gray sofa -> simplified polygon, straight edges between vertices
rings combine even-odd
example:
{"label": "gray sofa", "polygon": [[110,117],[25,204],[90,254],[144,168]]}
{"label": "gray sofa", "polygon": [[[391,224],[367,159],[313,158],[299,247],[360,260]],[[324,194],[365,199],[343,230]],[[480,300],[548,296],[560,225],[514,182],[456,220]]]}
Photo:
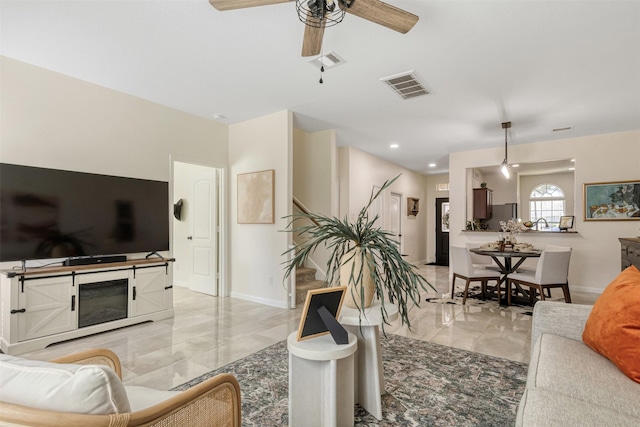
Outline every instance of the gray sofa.
{"label": "gray sofa", "polygon": [[539,301],[534,308],[531,343],[532,349],[525,392],[518,408],[516,426],[560,426],[565,427],[584,426],[640,426],[640,385],[623,374],[615,365],[582,342],[582,331],[593,306],[555,302]]}

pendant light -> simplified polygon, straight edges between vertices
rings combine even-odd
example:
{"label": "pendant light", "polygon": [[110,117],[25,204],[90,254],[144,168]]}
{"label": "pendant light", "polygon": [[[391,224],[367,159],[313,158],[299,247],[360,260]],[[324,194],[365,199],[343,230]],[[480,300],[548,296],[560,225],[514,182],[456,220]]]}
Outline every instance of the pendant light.
{"label": "pendant light", "polygon": [[508,130],[511,126],[511,122],[503,122],[502,124],[502,128],[505,129],[505,156],[501,166],[501,171],[505,178],[509,179],[510,175],[510,170],[511,168],[508,162],[507,139],[507,132]]}

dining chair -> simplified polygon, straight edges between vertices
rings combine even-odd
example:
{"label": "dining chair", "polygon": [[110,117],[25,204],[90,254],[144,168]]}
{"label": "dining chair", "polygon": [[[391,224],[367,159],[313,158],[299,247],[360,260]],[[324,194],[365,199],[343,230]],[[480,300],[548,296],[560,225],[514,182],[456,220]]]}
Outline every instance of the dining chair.
{"label": "dining chair", "polygon": [[457,278],[465,280],[465,287],[463,295],[463,306],[467,300],[469,286],[471,282],[480,282],[482,299],[484,300],[486,294],[488,281],[496,280],[496,290],[499,302],[500,298],[500,288],[498,284],[501,276],[495,271],[484,268],[474,267],[471,257],[471,253],[466,247],[456,246],[450,247],[451,257],[451,269],[453,273],[451,291],[451,298],[454,298],[455,284]]}
{"label": "dining chair", "polygon": [[529,302],[533,305],[537,291],[540,295],[540,299],[545,300],[544,290],[554,288],[562,288],[565,302],[571,303],[570,293],[568,283],[568,270],[572,251],[570,247],[556,247],[551,249],[545,248],[540,257],[535,271],[518,272],[510,274],[508,278],[507,291],[507,304],[510,305],[512,285],[526,286],[530,288],[529,295]]}
{"label": "dining chair", "polygon": [[[517,273],[535,273],[537,266],[538,261],[539,263],[539,258],[530,258],[537,263],[533,266],[523,266],[518,268]],[[573,247],[554,245],[550,244],[545,246],[544,250],[549,251],[571,251]],[[547,287],[547,297],[551,299],[551,289]]]}
{"label": "dining chair", "polygon": [[[488,256],[477,254],[470,252],[470,255],[474,268],[487,268],[496,271],[500,271],[499,267],[494,263],[492,258]],[[483,244],[479,242],[466,242],[465,245],[467,250],[478,248]]]}

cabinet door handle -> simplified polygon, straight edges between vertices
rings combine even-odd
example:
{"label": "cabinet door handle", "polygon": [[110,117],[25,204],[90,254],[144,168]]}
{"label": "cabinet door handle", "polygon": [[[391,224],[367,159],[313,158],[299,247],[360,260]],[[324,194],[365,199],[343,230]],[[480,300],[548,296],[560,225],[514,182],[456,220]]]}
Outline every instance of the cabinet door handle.
{"label": "cabinet door handle", "polygon": [[74,294],[71,298],[71,311],[75,311],[76,299],[75,295]]}
{"label": "cabinet door handle", "polygon": [[137,296],[136,288],[134,285],[133,290],[133,300],[136,300],[136,294]]}
{"label": "cabinet door handle", "polygon": [[166,286],[164,289],[166,290],[171,289],[174,287],[171,285],[170,286]]}
{"label": "cabinet door handle", "polygon": [[188,240],[192,240],[193,239],[192,236],[188,236],[187,238]]}
{"label": "cabinet door handle", "polygon": [[11,314],[21,313],[25,313],[26,311],[26,309],[22,309],[16,310],[15,309],[10,311]]}

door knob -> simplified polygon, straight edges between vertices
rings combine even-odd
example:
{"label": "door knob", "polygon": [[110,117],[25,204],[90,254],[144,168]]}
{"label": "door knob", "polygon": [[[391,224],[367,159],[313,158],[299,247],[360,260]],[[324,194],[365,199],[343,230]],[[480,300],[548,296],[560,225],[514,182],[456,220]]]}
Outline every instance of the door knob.
{"label": "door knob", "polygon": [[192,240],[192,236],[188,236],[187,238],[188,240]]}

